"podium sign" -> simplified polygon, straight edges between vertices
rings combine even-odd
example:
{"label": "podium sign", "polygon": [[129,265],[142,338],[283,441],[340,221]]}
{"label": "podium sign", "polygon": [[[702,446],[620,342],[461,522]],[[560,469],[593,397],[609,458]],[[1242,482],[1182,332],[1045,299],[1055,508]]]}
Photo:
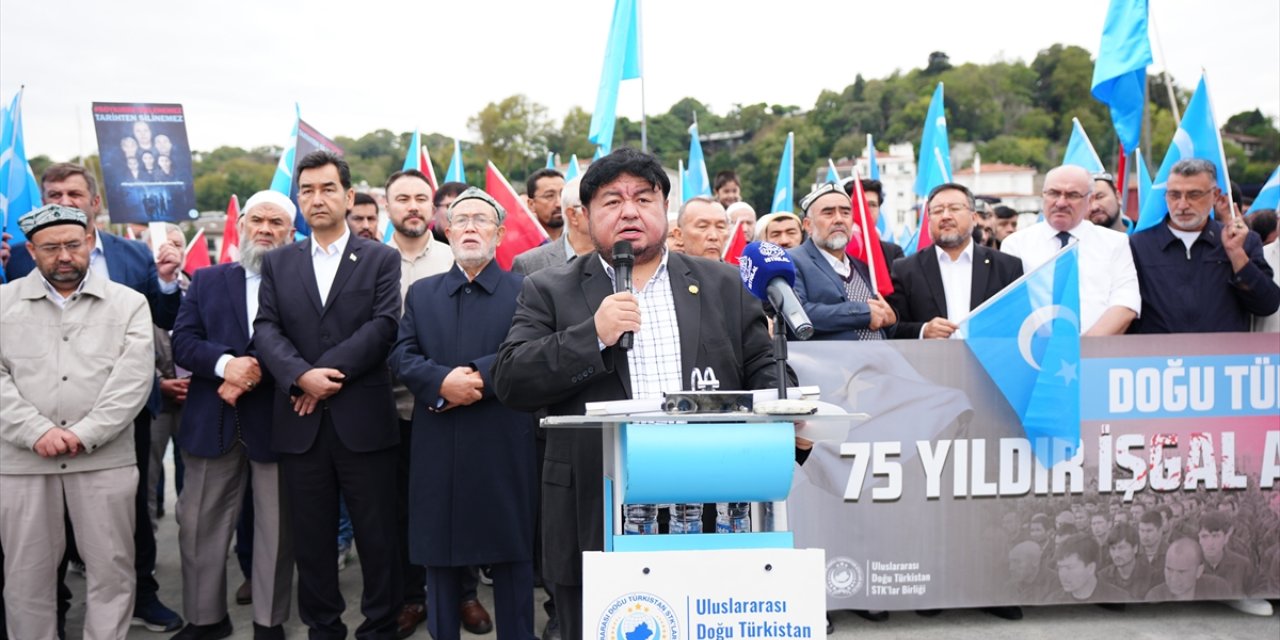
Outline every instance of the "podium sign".
{"label": "podium sign", "polygon": [[707,552],[684,551],[619,553],[591,552],[583,553],[584,579],[583,626],[583,637],[613,640],[665,640],[739,638],[825,638],[824,552],[820,549],[736,549]]}

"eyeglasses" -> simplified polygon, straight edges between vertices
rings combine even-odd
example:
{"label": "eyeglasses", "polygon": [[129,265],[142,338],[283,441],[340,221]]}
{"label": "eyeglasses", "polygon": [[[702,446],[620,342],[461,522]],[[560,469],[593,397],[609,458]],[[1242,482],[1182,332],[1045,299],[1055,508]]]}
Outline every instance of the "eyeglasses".
{"label": "eyeglasses", "polygon": [[1043,191],[1043,196],[1046,202],[1052,202],[1057,201],[1060,197],[1071,203],[1078,202],[1085,198],[1087,194],[1085,194],[1073,191],[1069,192],[1064,192],[1054,189]]}
{"label": "eyeglasses", "polygon": [[57,244],[44,244],[35,246],[38,253],[48,256],[53,256],[60,255],[64,250],[70,253],[74,254],[81,250],[84,245],[84,241],[72,241],[67,243]]}
{"label": "eyeglasses", "polygon": [[1167,202],[1176,202],[1180,200],[1184,200],[1188,202],[1195,202],[1201,200],[1211,193],[1209,191],[1199,190],[1185,192],[1179,191],[1166,191],[1165,197]]}
{"label": "eyeglasses", "polygon": [[491,228],[497,225],[497,221],[492,217],[484,215],[473,215],[469,216],[455,216],[449,219],[450,225],[461,229],[473,226],[479,230]]}
{"label": "eyeglasses", "polygon": [[958,203],[953,203],[946,205],[940,205],[930,208],[929,211],[930,215],[939,216],[945,212],[956,216],[969,210],[969,208],[966,204]]}

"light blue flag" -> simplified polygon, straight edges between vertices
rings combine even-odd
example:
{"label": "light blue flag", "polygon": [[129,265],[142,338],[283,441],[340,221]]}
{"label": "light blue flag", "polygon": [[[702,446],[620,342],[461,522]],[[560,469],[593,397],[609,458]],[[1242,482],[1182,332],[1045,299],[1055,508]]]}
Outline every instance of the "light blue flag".
{"label": "light blue flag", "polygon": [[[1139,213],[1147,201],[1152,187],[1152,180],[1145,160],[1142,155],[1141,149],[1137,149],[1135,156],[1135,161],[1137,166],[1138,206]],[[1135,225],[1131,224],[1127,227],[1131,235],[1135,229]]]}
{"label": "light blue flag", "polygon": [[1246,213],[1252,213],[1258,210],[1267,209],[1275,209],[1280,208],[1280,166],[1277,167],[1264,184]]}
{"label": "light blue flag", "polygon": [[642,71],[637,0],[616,0],[606,48],[595,110],[592,115],[588,139],[599,147],[596,152],[602,156],[611,151],[616,118],[616,110],[620,81],[642,77]]}
{"label": "light blue flag", "polygon": [[1081,124],[1077,118],[1072,118],[1072,132],[1062,161],[1062,165],[1076,165],[1084,168],[1091,174],[1097,174],[1105,171],[1103,164]]}
{"label": "light blue flag", "polygon": [[795,205],[794,184],[794,133],[789,131],[782,155],[773,197],[770,212],[787,211],[793,211]]}
{"label": "light blue flag", "polygon": [[697,196],[712,196],[711,185],[700,141],[696,122],[688,128],[691,138],[689,152],[688,167],[686,171],[682,197],[685,202]]}
{"label": "light blue flag", "polygon": [[462,153],[459,140],[454,139],[454,151],[445,178],[445,182],[455,182],[466,183],[464,166]]}
{"label": "light blue flag", "polygon": [[912,235],[912,230],[905,224],[898,228],[897,232],[893,237],[892,241],[900,247],[905,247],[910,240]]}
{"label": "light blue flag", "polygon": [[8,107],[3,110],[3,123],[0,127],[0,215],[3,219],[3,230],[11,235],[10,245],[15,246],[27,240],[18,225],[18,219],[24,214],[42,206],[40,188],[27,160],[22,123],[21,105],[22,93],[21,89],[14,97]]}
{"label": "light blue flag", "polygon": [[909,235],[906,239],[904,244],[900,244],[904,251],[904,256],[910,256],[917,252],[918,248],[919,232],[919,227],[917,226]]}
{"label": "light blue flag", "polygon": [[1148,0],[1111,0],[1104,24],[1098,55],[1091,83],[1093,97],[1108,105],[1117,136],[1126,151],[1138,148],[1145,99],[1146,69],[1153,61],[1152,52],[1148,35]]}
{"label": "light blue flag", "polygon": [[549,151],[545,168],[554,170],[556,168],[555,157],[554,152]]}
{"label": "light blue flag", "polygon": [[384,233],[383,244],[391,244],[395,229],[393,223],[392,225],[389,219],[385,227]]}
{"label": "light blue flag", "polygon": [[419,129],[415,128],[409,145],[406,151],[406,156],[402,166],[402,171],[412,170],[420,170],[421,152],[422,154]]}
{"label": "light blue flag", "polygon": [[926,197],[933,187],[951,181],[952,170],[944,105],[944,92],[943,83],[939,82],[932,97],[923,127],[914,193],[921,197]]}
{"label": "light blue flag", "polygon": [[880,180],[880,170],[878,165],[876,149],[874,145],[872,134],[867,134],[867,148],[869,159],[869,176],[871,180]]}
{"label": "light blue flag", "polygon": [[570,161],[566,169],[565,176],[566,182],[569,182],[579,175],[580,171],[579,162],[575,154],[572,154]]}
{"label": "light blue flag", "polygon": [[1227,173],[1220,135],[1213,113],[1205,77],[1202,75],[1200,82],[1188,105],[1163,161],[1154,178],[1149,196],[1142,205],[1135,232],[1139,232],[1156,225],[1163,220],[1168,210],[1165,195],[1169,173],[1174,163],[1185,158],[1200,158],[1210,161],[1216,166],[1218,187],[1224,193],[1230,193],[1226,180]]}
{"label": "light blue flag", "polygon": [[1047,262],[1016,281],[976,309],[959,324],[955,336],[966,340],[972,354],[977,358],[1019,419],[1038,459],[1047,468],[1060,461],[1073,457],[1078,449],[1080,437],[1080,311],[1077,243],[1072,243]]}
{"label": "light blue flag", "polygon": [[824,182],[839,184],[840,180],[839,174],[832,159],[828,157],[828,171]]}
{"label": "light blue flag", "polygon": [[284,148],[269,189],[291,197],[293,183],[293,172],[295,165],[295,148],[298,135],[300,119],[300,106],[295,103],[295,120],[287,143]]}

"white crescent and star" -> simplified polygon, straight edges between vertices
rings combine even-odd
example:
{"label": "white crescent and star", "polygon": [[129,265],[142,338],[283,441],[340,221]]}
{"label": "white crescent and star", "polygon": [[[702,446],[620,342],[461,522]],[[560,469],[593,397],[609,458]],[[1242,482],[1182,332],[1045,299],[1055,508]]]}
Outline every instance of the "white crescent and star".
{"label": "white crescent and star", "polygon": [[[1063,305],[1050,305],[1037,308],[1025,318],[1018,332],[1018,349],[1025,362],[1037,371],[1041,370],[1040,364],[1036,362],[1031,351],[1031,342],[1034,335],[1042,326],[1049,323],[1055,319],[1060,318],[1070,323],[1078,333],[1079,327],[1079,321],[1075,312]],[[1074,377],[1074,370],[1069,375]],[[1064,375],[1061,371],[1058,375]]]}

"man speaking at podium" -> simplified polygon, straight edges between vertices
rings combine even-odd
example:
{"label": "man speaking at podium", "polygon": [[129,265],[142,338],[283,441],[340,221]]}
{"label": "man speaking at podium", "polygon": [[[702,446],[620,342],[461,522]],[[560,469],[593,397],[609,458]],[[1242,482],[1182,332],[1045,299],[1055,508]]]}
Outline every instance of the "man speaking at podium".
{"label": "man speaking at podium", "polygon": [[[666,252],[668,179],[656,157],[624,147],[593,163],[581,180],[580,194],[587,211],[588,227],[596,251],[570,263],[539,271],[526,278],[512,326],[494,367],[495,392],[506,406],[523,411],[546,409],[549,415],[583,415],[585,403],[632,398],[660,398],[663,392],[689,389],[692,372],[711,370],[723,391],[776,387],[776,370],[761,304],[742,286],[736,269],[718,262]],[[565,639],[582,638],[582,552],[602,550],[602,460],[600,431],[592,429],[549,429],[542,478],[543,572],[553,589]],[[630,243],[634,259],[631,292],[615,293],[613,251],[619,240]],[[618,344],[626,332],[634,336],[630,351]]]}

